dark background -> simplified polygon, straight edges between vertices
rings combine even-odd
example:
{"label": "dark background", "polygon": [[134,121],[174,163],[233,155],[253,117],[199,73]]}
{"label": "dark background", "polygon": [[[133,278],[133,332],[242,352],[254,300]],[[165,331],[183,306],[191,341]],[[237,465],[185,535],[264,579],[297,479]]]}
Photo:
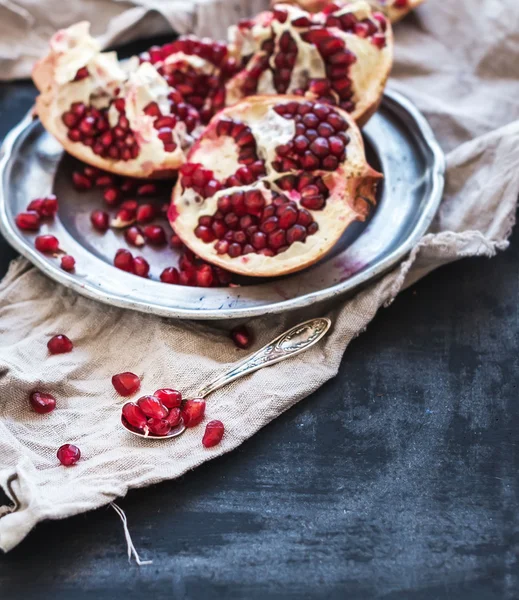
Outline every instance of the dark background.
{"label": "dark background", "polygon": [[[0,558],[0,599],[105,600],[153,598],[225,599],[470,600],[519,599],[518,434],[519,330],[519,234],[514,233],[509,250],[493,259],[466,259],[438,270],[398,297],[391,307],[380,311],[365,333],[348,348],[337,377],[279,418],[232,453],[206,464],[181,479],[132,492],[118,502],[127,515],[133,540],[143,559],[152,559],[154,564],[140,568],[127,562],[123,528],[115,512],[109,507],[62,521],[42,523],[14,550]],[[36,92],[30,83],[0,85],[0,136],[4,136],[30,108]],[[0,238],[0,275],[4,274],[15,252]]]}

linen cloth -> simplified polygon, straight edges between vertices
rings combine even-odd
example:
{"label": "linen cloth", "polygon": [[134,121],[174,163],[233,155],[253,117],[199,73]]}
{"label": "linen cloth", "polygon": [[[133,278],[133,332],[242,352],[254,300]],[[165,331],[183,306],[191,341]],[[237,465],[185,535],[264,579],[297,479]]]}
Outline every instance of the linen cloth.
{"label": "linen cloth", "polygon": [[[16,502],[16,510],[5,506],[0,521],[0,546],[5,552],[17,545],[40,520],[62,518],[103,505],[133,489],[173,478],[209,459],[229,451],[336,374],[344,351],[352,339],[364,330],[379,308],[387,304],[404,288],[437,267],[466,256],[489,256],[505,249],[514,220],[519,189],[519,4],[514,0],[478,0],[477,11],[473,0],[430,0],[396,29],[396,59],[391,85],[412,99],[427,117],[447,155],[447,181],[443,203],[430,230],[401,265],[351,299],[339,301],[328,313],[335,325],[326,339],[308,352],[264,370],[209,396],[206,419],[222,419],[227,429],[221,445],[208,450],[201,446],[202,427],[187,432],[174,442],[147,443],[118,428],[121,401],[110,384],[112,374],[128,370],[143,376],[142,393],[152,393],[157,387],[172,386],[193,394],[199,386],[244,356],[228,341],[226,325],[167,320],[101,305],[76,295],[47,279],[23,260],[15,261],[0,286],[0,484]],[[0,50],[4,76],[26,76],[31,60],[41,52],[52,29],[91,16],[104,43],[119,42],[132,36],[161,31],[166,22],[180,32],[210,33],[213,24],[219,32],[238,15],[246,16],[268,4],[260,2],[121,2],[70,0],[53,16],[50,1],[1,1],[0,6]],[[255,319],[250,322],[258,347],[293,324],[323,312],[322,306],[297,312]],[[49,415],[37,415],[29,409],[28,394],[36,388],[55,394],[59,407]],[[54,452],[66,441],[79,445],[83,457],[73,469],[59,466]],[[76,344],[73,353],[49,357],[45,346],[49,336],[65,332]]]}

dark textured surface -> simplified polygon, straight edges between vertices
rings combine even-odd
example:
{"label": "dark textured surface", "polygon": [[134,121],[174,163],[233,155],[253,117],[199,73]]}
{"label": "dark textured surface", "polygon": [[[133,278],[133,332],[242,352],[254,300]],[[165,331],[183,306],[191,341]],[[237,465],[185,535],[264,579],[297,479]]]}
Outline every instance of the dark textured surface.
{"label": "dark textured surface", "polygon": [[[153,565],[141,567],[127,564],[122,526],[113,509],[107,508],[59,522],[42,523],[14,551],[0,558],[0,598],[32,600],[172,598],[207,599],[295,599],[320,598],[358,600],[486,600],[519,598],[518,435],[519,327],[519,237],[516,233],[509,251],[491,260],[465,260],[439,270],[400,296],[390,308],[382,310],[367,330],[349,347],[337,378],[273,422],[235,452],[207,464],[179,480],[132,492],[118,503],[127,513],[133,539],[143,558],[153,559]],[[2,136],[30,108],[34,93],[29,83],[0,86],[0,132]],[[2,275],[15,253],[2,241],[0,245]]]}

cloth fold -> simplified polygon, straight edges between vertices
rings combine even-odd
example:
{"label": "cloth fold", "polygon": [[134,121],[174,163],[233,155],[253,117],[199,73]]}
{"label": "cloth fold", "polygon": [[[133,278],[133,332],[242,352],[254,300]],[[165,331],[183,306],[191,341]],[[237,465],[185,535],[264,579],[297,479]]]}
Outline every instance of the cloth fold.
{"label": "cloth fold", "polygon": [[[393,86],[416,102],[428,118],[447,154],[447,183],[443,202],[430,230],[401,265],[351,298],[339,301],[327,314],[333,321],[332,331],[320,344],[297,357],[257,372],[209,396],[207,407],[208,419],[221,419],[227,427],[222,443],[209,451],[201,446],[201,430],[190,430],[173,443],[149,443],[129,435],[117,427],[122,402],[110,385],[111,375],[128,369],[142,376],[142,393],[150,393],[162,386],[178,387],[188,394],[244,356],[229,341],[225,323],[201,323],[174,321],[104,306],[78,296],[45,278],[22,258],[14,262],[0,286],[0,485],[21,504],[17,511],[0,511],[0,546],[5,552],[17,545],[36,523],[44,519],[59,519],[104,505],[128,491],[175,477],[213,457],[232,450],[265,425],[334,376],[349,342],[366,328],[380,307],[389,304],[401,290],[440,266],[466,256],[492,256],[509,245],[507,239],[513,226],[519,189],[519,67],[510,56],[517,56],[519,7],[514,0],[506,0],[506,10],[495,11],[495,0],[482,0],[476,12],[472,0],[450,3],[430,0],[415,15],[396,27],[397,51]],[[71,22],[87,16],[79,13],[95,6],[123,23],[120,32],[140,27],[153,6],[164,14],[166,3],[87,2],[71,2],[59,18]],[[167,16],[179,31],[236,20],[222,9],[238,3],[207,2],[203,3],[169,2]],[[248,324],[255,334],[257,348],[297,322],[320,314],[320,306],[301,311],[255,319]],[[32,14],[33,24],[24,12],[8,17],[21,36],[31,28],[39,34],[51,25],[49,17],[36,14],[34,3],[25,0],[17,5]],[[45,417],[29,411],[28,394],[36,388],[56,395],[58,408]],[[66,441],[78,444],[83,458],[71,469],[57,465],[56,449]],[[48,357],[46,345],[49,335],[65,333],[76,343],[73,353]],[[117,40],[118,28],[105,19],[97,18],[98,34],[104,22],[106,39]],[[6,38],[0,38],[0,56],[9,57]],[[253,7],[246,1],[237,12]]]}

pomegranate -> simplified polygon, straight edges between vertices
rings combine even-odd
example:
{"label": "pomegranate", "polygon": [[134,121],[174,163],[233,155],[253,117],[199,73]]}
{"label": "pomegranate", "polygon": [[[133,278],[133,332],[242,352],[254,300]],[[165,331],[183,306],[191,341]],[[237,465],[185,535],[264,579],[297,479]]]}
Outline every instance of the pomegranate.
{"label": "pomegranate", "polygon": [[229,271],[251,276],[275,276],[298,271],[314,263],[329,251],[351,222],[365,219],[375,201],[376,183],[382,176],[367,165],[361,134],[351,116],[341,108],[295,96],[258,96],[247,99],[215,116],[200,139],[192,148],[175,187],[168,216],[175,232],[195,255]]}
{"label": "pomegranate", "polygon": [[60,447],[57,452],[57,457],[60,462],[63,466],[72,466],[78,462],[81,456],[80,449],[76,446],[72,444],[65,444]]}
{"label": "pomegranate", "polygon": [[214,420],[207,423],[205,432],[202,441],[203,447],[209,448],[219,444],[224,434],[224,426],[222,422],[218,420]]}
{"label": "pomegranate", "polygon": [[[89,23],[82,22],[57,32],[51,39],[49,53],[33,68],[33,79],[40,93],[36,101],[36,111],[46,129],[53,134],[69,153],[91,165],[111,172],[134,177],[170,178],[184,161],[184,149],[191,144],[200,127],[200,115],[193,106],[186,104],[181,94],[148,62],[139,63],[137,58],[122,66],[113,52],[100,52],[100,46],[89,34]],[[92,180],[78,173],[75,177],[76,188],[85,189],[92,187]]]}
{"label": "pomegranate", "polygon": [[[412,10],[422,3],[425,0],[367,0],[374,10],[382,12],[394,23],[400,20],[404,17]],[[319,12],[325,10],[332,4],[337,4],[337,2],[330,0],[285,0],[284,3],[297,5],[309,12]],[[272,5],[278,3],[273,0]],[[349,0],[350,3],[356,0]]]}
{"label": "pomegranate", "polygon": [[227,105],[233,104],[242,98],[254,94],[295,94],[337,105],[351,114],[360,125],[364,125],[376,110],[381,100],[385,84],[392,65],[393,37],[390,23],[382,13],[373,13],[366,2],[361,1],[354,4],[342,3],[329,4],[326,10],[313,14],[291,5],[277,5],[273,11],[261,13],[254,19],[238,25],[230,30],[233,52],[242,62],[242,70],[227,83]]}
{"label": "pomegranate", "polygon": [[48,341],[47,346],[50,353],[54,355],[57,354],[68,353],[73,350],[73,343],[66,335],[60,334],[54,336]]}

